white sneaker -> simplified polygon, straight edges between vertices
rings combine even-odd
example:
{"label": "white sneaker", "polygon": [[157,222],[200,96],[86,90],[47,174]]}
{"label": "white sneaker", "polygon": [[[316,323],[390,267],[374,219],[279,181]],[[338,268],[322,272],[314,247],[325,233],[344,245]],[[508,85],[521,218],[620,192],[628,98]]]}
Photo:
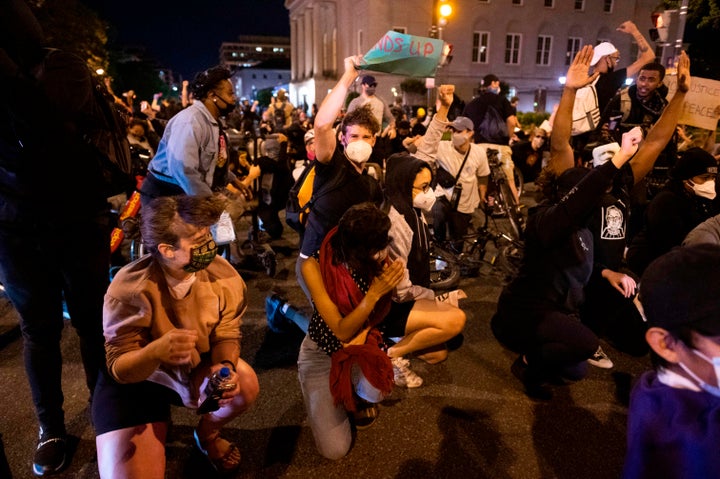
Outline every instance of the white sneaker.
{"label": "white sneaker", "polygon": [[588,363],[599,368],[610,369],[614,367],[613,363],[608,356],[604,352],[600,346],[597,350],[592,357],[588,359]]}
{"label": "white sneaker", "polygon": [[395,384],[400,387],[415,388],[420,387],[423,383],[423,379],[420,377],[410,369],[410,361],[401,357],[397,357],[395,358],[391,358],[392,366],[393,364],[394,379]]}

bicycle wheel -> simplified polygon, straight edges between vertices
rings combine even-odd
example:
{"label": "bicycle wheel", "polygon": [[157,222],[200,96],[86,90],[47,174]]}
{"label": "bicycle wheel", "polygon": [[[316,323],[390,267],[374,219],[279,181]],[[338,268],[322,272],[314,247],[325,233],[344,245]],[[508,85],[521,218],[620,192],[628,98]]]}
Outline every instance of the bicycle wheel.
{"label": "bicycle wheel", "polygon": [[500,193],[500,200],[504,203],[507,216],[509,223],[511,236],[516,240],[521,240],[523,236],[523,230],[524,220],[518,210],[518,206],[508,184],[504,181],[499,185]]}
{"label": "bicycle wheel", "polygon": [[432,245],[429,252],[430,272],[430,288],[434,290],[446,290],[454,288],[459,282],[461,275],[460,266],[455,260],[454,255],[442,249]]}
{"label": "bicycle wheel", "polygon": [[518,242],[512,242],[514,243],[503,244],[498,250],[497,265],[507,274],[510,279],[514,278],[518,273],[523,258],[524,248],[522,244]]}
{"label": "bicycle wheel", "polygon": [[521,196],[523,192],[524,182],[524,178],[522,173],[520,169],[516,166],[514,166],[513,173],[514,177],[514,181],[518,194],[519,198]]}

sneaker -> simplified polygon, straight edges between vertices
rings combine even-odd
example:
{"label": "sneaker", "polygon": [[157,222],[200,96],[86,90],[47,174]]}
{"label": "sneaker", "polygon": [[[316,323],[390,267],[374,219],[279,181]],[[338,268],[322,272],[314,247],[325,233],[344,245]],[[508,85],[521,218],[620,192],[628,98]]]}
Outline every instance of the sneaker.
{"label": "sneaker", "polygon": [[588,363],[596,367],[605,369],[609,369],[613,368],[614,364],[602,349],[600,346],[597,350],[592,357],[587,360]]}
{"label": "sneaker", "polygon": [[54,474],[59,472],[65,467],[67,459],[67,442],[64,436],[50,434],[50,433],[44,435],[41,428],[39,441],[34,455],[32,468],[33,472],[36,476],[42,476]]}
{"label": "sneaker", "polygon": [[420,387],[423,383],[423,379],[420,377],[410,369],[410,361],[401,357],[391,358],[393,368],[395,384],[400,387],[415,388]]}

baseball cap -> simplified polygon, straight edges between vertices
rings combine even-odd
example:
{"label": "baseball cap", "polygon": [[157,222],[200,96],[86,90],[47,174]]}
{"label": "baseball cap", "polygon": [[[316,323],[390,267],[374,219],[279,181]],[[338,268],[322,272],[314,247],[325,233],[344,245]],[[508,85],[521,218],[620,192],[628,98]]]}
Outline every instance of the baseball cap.
{"label": "baseball cap", "polygon": [[617,48],[613,44],[609,42],[602,42],[594,47],[594,51],[592,59],[590,65],[593,66],[597,64],[602,57],[617,52]]}
{"label": "baseball cap", "polygon": [[699,147],[693,147],[679,154],[679,156],[674,166],[670,169],[669,173],[670,179],[682,180],[686,180],[696,176],[707,174],[717,174],[718,170],[716,161],[712,154]]}
{"label": "baseball cap", "polygon": [[314,140],[315,135],[314,130],[315,129],[310,129],[305,133],[304,138],[304,142],[306,145],[309,141]]}
{"label": "baseball cap", "polygon": [[448,127],[452,128],[455,130],[460,132],[468,130],[474,130],[474,125],[471,119],[467,117],[462,116],[458,116],[454,121],[448,124]]}
{"label": "baseball cap", "polygon": [[694,245],[676,247],[653,261],[647,268],[641,278],[639,299],[649,326],[673,330],[683,327],[688,327],[708,336],[720,336],[720,303],[717,299],[720,295],[720,245],[706,243]]}
{"label": "baseball cap", "polygon": [[370,75],[364,75],[360,83],[370,85],[376,83],[377,83],[375,77]]}
{"label": "baseball cap", "polygon": [[597,147],[592,150],[593,163],[593,167],[598,167],[602,165],[611,159],[620,149],[620,146],[616,141],[611,143],[605,144]]}

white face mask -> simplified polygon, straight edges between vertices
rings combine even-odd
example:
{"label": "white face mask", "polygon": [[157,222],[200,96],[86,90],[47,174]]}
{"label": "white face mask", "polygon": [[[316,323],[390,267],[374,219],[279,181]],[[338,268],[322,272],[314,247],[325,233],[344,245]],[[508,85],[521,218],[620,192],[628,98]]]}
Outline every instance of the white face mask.
{"label": "white face mask", "polygon": [[[678,362],[679,366],[694,379],[703,390],[716,397],[720,397],[720,387],[711,385],[704,381],[681,362]],[[693,353],[707,362],[713,365],[717,383],[720,384],[720,357],[716,356],[711,358],[699,351],[692,349]]]}
{"label": "white face mask", "polygon": [[357,140],[347,144],[345,148],[345,153],[348,158],[355,163],[359,164],[363,164],[368,161],[372,153],[372,146],[366,142],[361,140]]}
{"label": "white face mask", "polygon": [[691,181],[690,183],[693,190],[696,195],[702,197],[712,200],[716,198],[715,184],[715,180],[708,180],[701,184],[696,184]]}
{"label": "white face mask", "polygon": [[452,141],[453,145],[455,148],[459,148],[463,146],[467,141],[468,139],[465,135],[464,133],[458,132],[454,132],[452,135]]}
{"label": "white face mask", "polygon": [[434,192],[430,188],[428,190],[418,194],[413,198],[413,206],[422,210],[426,212],[430,212],[436,200]]}

